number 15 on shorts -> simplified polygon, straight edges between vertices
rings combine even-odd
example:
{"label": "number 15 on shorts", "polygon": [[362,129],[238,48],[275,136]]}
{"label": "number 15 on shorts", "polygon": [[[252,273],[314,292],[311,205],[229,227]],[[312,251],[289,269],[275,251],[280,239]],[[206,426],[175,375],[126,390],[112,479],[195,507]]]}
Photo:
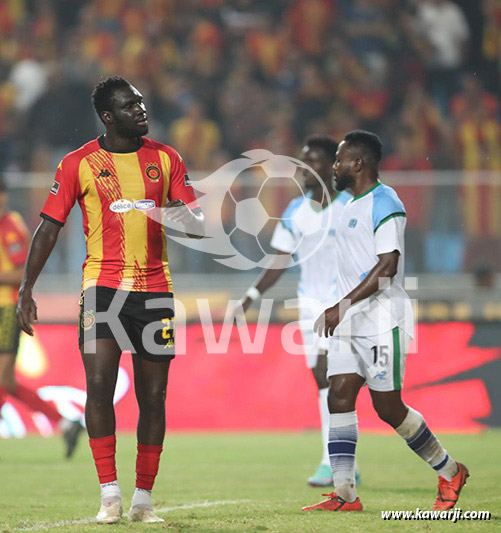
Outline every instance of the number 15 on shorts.
{"label": "number 15 on shorts", "polygon": [[374,354],[374,359],[373,361],[374,365],[379,364],[379,366],[384,367],[388,366],[389,360],[389,345],[382,345],[380,346],[374,346],[371,348]]}

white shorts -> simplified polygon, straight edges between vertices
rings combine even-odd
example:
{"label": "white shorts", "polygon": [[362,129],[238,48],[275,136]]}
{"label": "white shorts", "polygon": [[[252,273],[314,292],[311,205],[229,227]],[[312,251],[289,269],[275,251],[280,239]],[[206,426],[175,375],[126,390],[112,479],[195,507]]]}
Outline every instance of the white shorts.
{"label": "white shorts", "polygon": [[331,339],[317,335],[313,330],[314,324],[320,313],[316,316],[307,308],[300,308],[300,324],[305,354],[306,364],[308,368],[316,368],[318,360],[318,355],[320,351],[328,351]]}
{"label": "white shorts", "polygon": [[365,379],[370,390],[384,392],[402,389],[406,357],[411,337],[396,326],[395,328],[379,335],[362,337],[358,336],[346,337],[335,336],[330,339],[327,377],[342,374],[356,373]]}

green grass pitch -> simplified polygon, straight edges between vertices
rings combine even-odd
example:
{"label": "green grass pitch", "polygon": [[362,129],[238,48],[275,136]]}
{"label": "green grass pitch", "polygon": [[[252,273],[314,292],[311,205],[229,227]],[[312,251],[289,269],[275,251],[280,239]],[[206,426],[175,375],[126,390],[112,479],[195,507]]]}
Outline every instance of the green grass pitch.
{"label": "green grass pitch", "polygon": [[[167,435],[160,471],[154,493],[154,504],[166,522],[158,525],[130,523],[126,520],[116,526],[98,526],[91,521],[98,509],[99,490],[89,448],[84,437],[72,461],[62,460],[62,442],[57,438],[30,437],[22,440],[0,440],[0,532],[8,532],[20,530],[74,532],[111,530],[124,531],[180,531],[193,532],[246,531],[292,532],[443,531],[501,530],[501,464],[500,460],[501,431],[490,431],[479,435],[442,435],[441,440],[451,454],[470,468],[471,477],[460,498],[459,507],[464,510],[488,510],[494,515],[489,522],[407,521],[382,521],[380,510],[410,510],[430,508],[436,493],[436,478],[433,471],[409,450],[397,435],[360,434],[357,453],[363,480],[359,493],[365,509],[362,513],[301,512],[301,506],[318,502],[325,490],[309,488],[305,480],[313,471],[319,458],[319,434],[315,432],[299,434],[287,433],[211,434],[201,433]],[[118,472],[126,509],[130,502],[134,480],[135,436],[120,434],[118,438]]]}

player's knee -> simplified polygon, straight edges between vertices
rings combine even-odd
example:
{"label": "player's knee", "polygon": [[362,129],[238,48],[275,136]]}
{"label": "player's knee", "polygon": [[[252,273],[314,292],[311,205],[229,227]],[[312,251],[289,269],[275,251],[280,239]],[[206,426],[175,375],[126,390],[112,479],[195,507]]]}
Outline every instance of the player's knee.
{"label": "player's knee", "polygon": [[398,417],[398,412],[395,408],[395,406],[389,403],[377,402],[373,402],[374,407],[380,419],[385,422],[392,426],[395,426],[396,421]]}
{"label": "player's knee", "polygon": [[150,412],[155,412],[162,411],[162,413],[165,408],[166,392],[166,387],[160,387],[156,388],[154,387],[142,393],[138,400],[139,409],[143,411]]}
{"label": "player's knee", "polygon": [[339,413],[350,412],[355,410],[356,395],[354,395],[352,389],[348,386],[346,382],[331,378],[329,388],[328,400],[330,413]]}
{"label": "player's knee", "polygon": [[350,412],[355,409],[354,401],[350,394],[346,394],[345,390],[341,387],[337,386],[331,382],[329,389],[328,401],[329,409],[330,413],[339,413]]}
{"label": "player's knee", "polygon": [[106,377],[100,374],[97,374],[92,376],[87,376],[87,401],[93,403],[105,403],[113,400],[114,388]]}

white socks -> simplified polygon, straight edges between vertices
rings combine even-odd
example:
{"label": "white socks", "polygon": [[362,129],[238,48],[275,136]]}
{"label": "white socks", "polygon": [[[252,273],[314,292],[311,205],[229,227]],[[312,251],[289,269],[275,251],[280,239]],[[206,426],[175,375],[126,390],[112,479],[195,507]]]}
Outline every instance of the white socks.
{"label": "white socks", "polygon": [[101,500],[103,505],[108,506],[115,504],[117,500],[121,500],[121,491],[117,481],[106,483],[100,485],[101,489]]}
{"label": "white socks", "polygon": [[131,507],[141,506],[142,507],[146,507],[151,510],[151,490],[136,488],[135,489],[131,504]]}
{"label": "white socks", "polygon": [[[102,505],[107,506],[107,507],[115,503],[119,500],[121,500],[121,490],[117,481],[101,484],[101,495]],[[151,491],[143,489],[135,488],[131,504],[131,507],[139,506],[151,509]]]}
{"label": "white socks", "polygon": [[329,437],[329,433],[330,415],[328,405],[328,388],[319,389],[319,407],[321,422],[322,444],[323,449],[323,453],[322,457],[321,464],[330,465],[329,453],[328,449]]}
{"label": "white socks", "polygon": [[334,479],[334,484],[335,492],[344,500],[348,502],[353,502],[357,498],[355,478],[355,452],[358,439],[358,424],[356,411],[345,413],[330,414],[329,450],[330,461]]}
{"label": "white socks", "polygon": [[404,438],[411,449],[437,471],[438,475],[449,481],[455,476],[458,470],[456,462],[450,457],[437,438],[429,429],[424,419],[420,413],[409,407],[407,416],[399,427],[396,428],[396,432],[403,438]]}

